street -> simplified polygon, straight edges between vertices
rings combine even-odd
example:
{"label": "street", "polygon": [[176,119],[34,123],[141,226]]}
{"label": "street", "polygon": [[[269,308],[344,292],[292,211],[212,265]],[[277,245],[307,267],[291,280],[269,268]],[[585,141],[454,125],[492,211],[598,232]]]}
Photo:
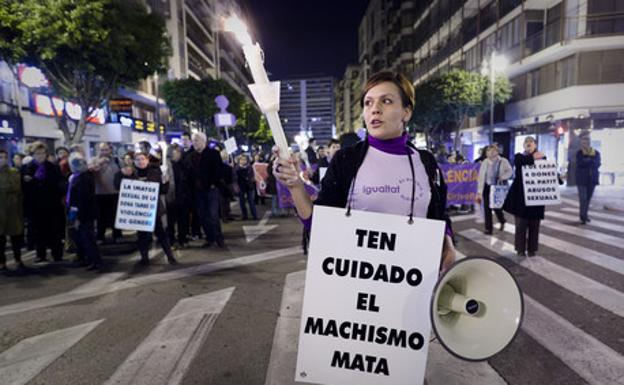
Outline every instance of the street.
{"label": "street", "polygon": [[[268,213],[260,222],[236,221],[224,225],[227,249],[201,249],[197,240],[192,248],[176,251],[179,265],[169,266],[161,253],[153,249],[150,266],[137,268],[137,253],[105,257],[108,263],[105,272],[99,275],[69,266],[69,262],[35,265],[27,255],[28,274],[21,276],[14,274],[0,278],[0,376],[2,384],[293,384],[306,259],[300,250],[301,228],[296,218],[269,218]],[[517,259],[513,250],[513,225],[509,222],[503,232],[496,230],[493,236],[484,235],[474,215],[453,216],[459,256],[486,256],[498,258],[514,273],[524,293],[525,315],[521,330],[509,348],[484,363],[467,363],[452,357],[436,342],[430,345],[427,375],[427,384],[622,384],[624,380],[624,243],[624,220],[618,213],[593,208],[592,222],[582,227],[577,223],[575,201],[568,197],[561,206],[547,210],[547,219],[542,224],[538,257]]]}

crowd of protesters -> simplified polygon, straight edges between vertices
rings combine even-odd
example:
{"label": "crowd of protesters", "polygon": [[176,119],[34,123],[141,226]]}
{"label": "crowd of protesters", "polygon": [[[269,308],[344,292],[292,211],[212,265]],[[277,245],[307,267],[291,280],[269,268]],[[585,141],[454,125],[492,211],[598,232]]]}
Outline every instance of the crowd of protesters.
{"label": "crowd of protesters", "polygon": [[[190,241],[205,238],[201,247],[225,247],[225,240],[220,224],[234,219],[229,205],[238,198],[243,220],[259,219],[256,204],[263,203],[264,198],[258,196],[252,162],[269,162],[260,148],[253,155],[241,154],[236,157],[230,156],[216,144],[210,144],[203,133],[197,132],[192,134],[183,134],[179,143],[168,145],[165,154],[159,145],[146,142],[138,142],[133,149],[120,156],[110,143],[100,143],[94,155],[89,161],[82,146],[50,148],[43,142],[30,143],[27,154],[16,153],[10,160],[7,151],[0,150],[0,270],[7,271],[6,251],[9,240],[17,269],[22,271],[26,267],[21,257],[24,249],[35,251],[35,264],[47,261],[63,261],[66,253],[75,254],[73,264],[99,271],[103,268],[100,250],[103,245],[131,242],[134,236],[114,227],[120,187],[123,178],[160,183],[156,220],[153,233],[137,231],[136,242],[140,256],[140,264],[149,264],[149,248],[155,235],[169,263],[177,263],[173,250],[187,248]],[[270,176],[266,188],[271,195],[276,192],[275,179]],[[281,211],[274,203],[272,212],[279,215]]]}

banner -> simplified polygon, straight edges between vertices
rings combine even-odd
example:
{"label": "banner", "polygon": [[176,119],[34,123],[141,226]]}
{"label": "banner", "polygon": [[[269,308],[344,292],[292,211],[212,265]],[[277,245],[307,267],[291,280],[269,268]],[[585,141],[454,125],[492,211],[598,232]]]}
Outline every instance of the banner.
{"label": "banner", "polygon": [[230,155],[237,151],[238,148],[237,145],[235,137],[230,137],[230,138],[225,141],[224,140],[225,149],[228,155]]}
{"label": "banner", "polygon": [[[277,188],[278,198],[278,203],[280,208],[291,208],[295,207],[293,199],[287,187],[283,185],[279,182],[276,183]],[[305,182],[304,186],[307,192],[310,196],[313,202],[318,196],[319,190],[313,185],[306,183]]]}
{"label": "banner", "polygon": [[536,160],[533,165],[526,165],[522,167],[524,193],[526,206],[556,205],[561,203],[560,193],[557,169],[557,165],[555,161],[545,160]]}
{"label": "banner", "polygon": [[129,179],[122,179],[121,183],[115,223],[115,228],[125,230],[132,230],[154,232],[159,196],[159,183],[153,182],[146,182]]}
{"label": "banner", "polygon": [[447,205],[462,204],[474,204],[477,194],[480,163],[466,163],[464,164],[440,164],[439,166],[443,173],[445,182],[448,188],[447,197]]}
{"label": "banner", "polygon": [[258,196],[267,196],[266,192],[268,176],[268,163],[256,162],[253,165],[254,175],[256,183],[256,188]]}
{"label": "banner", "polygon": [[353,210],[348,218],[344,209],[315,205],[306,275],[295,380],[317,384],[400,385],[421,385],[424,380],[431,328],[430,317],[431,296],[438,277],[445,222],[418,218],[410,226],[405,216],[401,216]]}

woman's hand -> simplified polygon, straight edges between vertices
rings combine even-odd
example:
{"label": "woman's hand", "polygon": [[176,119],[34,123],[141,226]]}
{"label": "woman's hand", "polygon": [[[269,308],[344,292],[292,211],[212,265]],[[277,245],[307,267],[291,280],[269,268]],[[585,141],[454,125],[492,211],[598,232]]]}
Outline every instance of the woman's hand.
{"label": "woman's hand", "polygon": [[545,154],[539,151],[535,151],[534,153],[533,151],[533,157],[535,160],[539,160],[540,159],[545,158]]}
{"label": "woman's hand", "polygon": [[[273,174],[279,182],[288,187],[289,190],[295,188],[303,186],[303,182],[300,177],[301,170],[297,159],[294,154],[291,154],[289,159],[285,160],[277,156],[273,165]],[[274,146],[273,152],[278,155],[278,149]]]}
{"label": "woman's hand", "polygon": [[445,235],[443,246],[442,255],[442,264],[441,273],[445,272],[456,260],[456,252],[453,243],[452,239],[449,235]]}
{"label": "woman's hand", "polygon": [[482,194],[480,193],[478,193],[475,199],[475,201],[477,204],[481,204],[482,202]]}

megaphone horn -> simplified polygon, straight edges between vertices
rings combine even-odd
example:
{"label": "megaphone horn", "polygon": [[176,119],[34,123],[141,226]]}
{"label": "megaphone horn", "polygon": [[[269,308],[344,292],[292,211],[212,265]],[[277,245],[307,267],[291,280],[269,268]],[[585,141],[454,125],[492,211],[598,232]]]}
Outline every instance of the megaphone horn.
{"label": "megaphone horn", "polygon": [[479,361],[486,360],[507,347],[514,339],[520,327],[524,311],[522,294],[514,277],[504,266],[492,259],[483,257],[469,257],[456,262],[442,275],[435,287],[431,302],[430,314],[434,332],[441,343],[449,352],[459,358],[470,361]]}

